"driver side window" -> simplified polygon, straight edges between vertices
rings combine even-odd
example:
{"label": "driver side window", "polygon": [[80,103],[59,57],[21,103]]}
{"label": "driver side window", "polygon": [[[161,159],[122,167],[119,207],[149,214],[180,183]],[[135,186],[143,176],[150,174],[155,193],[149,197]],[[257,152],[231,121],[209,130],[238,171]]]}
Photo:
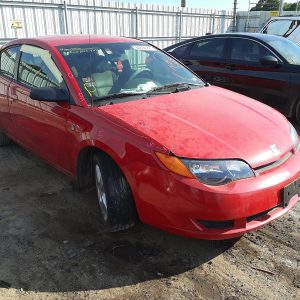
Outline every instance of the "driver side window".
{"label": "driver side window", "polygon": [[265,56],[272,55],[273,55],[267,48],[260,44],[252,40],[245,39],[241,39],[233,38],[232,41],[230,58],[233,60],[238,60],[242,61],[249,62],[259,63],[260,59]]}
{"label": "driver side window", "polygon": [[62,75],[58,69],[53,61],[49,52],[40,48],[26,45],[21,47],[21,54],[20,61],[18,69],[18,81],[31,87],[55,87],[59,88],[63,86],[63,79]]}

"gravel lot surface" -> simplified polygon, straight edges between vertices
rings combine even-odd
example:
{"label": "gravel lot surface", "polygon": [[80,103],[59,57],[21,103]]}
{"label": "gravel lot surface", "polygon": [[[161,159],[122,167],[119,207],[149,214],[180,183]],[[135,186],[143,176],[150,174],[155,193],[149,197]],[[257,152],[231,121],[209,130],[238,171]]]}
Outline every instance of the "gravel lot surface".
{"label": "gravel lot surface", "polygon": [[94,193],[81,194],[73,190],[69,179],[17,145],[13,144],[0,149],[0,299],[224,299],[228,300],[241,299],[300,299],[300,203],[291,211],[280,219],[256,232],[247,234],[238,240],[215,242],[196,240],[175,236],[141,224],[129,231],[115,234],[104,234],[98,216],[98,209]]}

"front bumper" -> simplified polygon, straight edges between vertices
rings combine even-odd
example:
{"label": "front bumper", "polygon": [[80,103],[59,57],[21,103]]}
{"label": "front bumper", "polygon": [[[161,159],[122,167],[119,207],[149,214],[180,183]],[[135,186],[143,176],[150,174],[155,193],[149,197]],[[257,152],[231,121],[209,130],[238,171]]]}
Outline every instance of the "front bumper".
{"label": "front bumper", "polygon": [[207,186],[202,184],[196,179],[190,179],[182,177],[157,167],[157,163],[149,164],[151,158],[147,159],[147,166],[140,162],[135,162],[130,165],[131,174],[136,173],[132,178],[133,192],[140,218],[143,222],[168,231],[174,233],[190,237],[202,239],[228,239],[240,236],[247,232],[254,230],[274,220],[284,214],[296,204],[300,195],[292,197],[288,206],[284,207],[283,202],[283,188],[300,177],[300,150],[282,164],[255,177],[236,181],[223,186]]}

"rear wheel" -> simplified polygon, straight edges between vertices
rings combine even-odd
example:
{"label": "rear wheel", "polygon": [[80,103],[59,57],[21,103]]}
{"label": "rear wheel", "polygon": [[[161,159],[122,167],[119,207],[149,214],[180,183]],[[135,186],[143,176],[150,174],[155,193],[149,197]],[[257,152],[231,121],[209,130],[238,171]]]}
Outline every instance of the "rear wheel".
{"label": "rear wheel", "polygon": [[2,130],[0,128],[0,146],[4,146],[9,144],[10,143],[10,139],[6,136]]}
{"label": "rear wheel", "polygon": [[125,177],[114,161],[108,156],[102,153],[98,153],[94,155],[93,164],[94,178],[101,218],[107,230],[113,232],[124,230],[132,227],[136,224],[137,218],[135,204],[132,195],[131,190]]}

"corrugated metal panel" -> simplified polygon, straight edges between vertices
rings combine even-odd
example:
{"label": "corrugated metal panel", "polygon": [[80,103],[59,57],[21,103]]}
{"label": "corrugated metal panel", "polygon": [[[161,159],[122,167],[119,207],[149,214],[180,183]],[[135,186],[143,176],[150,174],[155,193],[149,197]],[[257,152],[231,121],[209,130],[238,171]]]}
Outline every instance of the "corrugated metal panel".
{"label": "corrugated metal panel", "polygon": [[[220,33],[230,31],[232,24],[232,13],[228,11],[210,10],[191,8],[186,8],[182,9],[178,7],[161,5],[139,4],[113,1],[93,0],[28,0],[24,1],[16,0],[4,1],[6,0],[0,0],[0,15],[2,22],[0,29],[0,43],[7,40],[15,38],[68,33],[71,34],[97,34],[123,36],[135,37],[147,40],[160,47],[165,47],[168,45],[190,37],[199,36],[209,33]],[[11,28],[12,20],[18,20],[22,21],[23,27],[19,29]]]}

